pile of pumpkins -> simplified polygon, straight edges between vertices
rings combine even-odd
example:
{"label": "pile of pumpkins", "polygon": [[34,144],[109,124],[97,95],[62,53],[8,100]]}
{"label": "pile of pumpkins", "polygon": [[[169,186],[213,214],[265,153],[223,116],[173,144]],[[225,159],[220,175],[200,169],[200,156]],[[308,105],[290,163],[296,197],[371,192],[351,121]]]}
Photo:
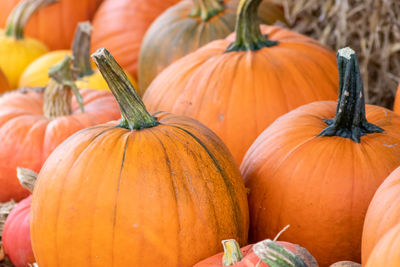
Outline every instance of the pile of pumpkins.
{"label": "pile of pumpkins", "polygon": [[395,102],[393,111],[377,106],[365,104],[363,86],[355,51],[347,47],[335,53],[312,39],[287,29],[282,5],[263,0],[0,0],[0,91],[0,203],[19,202],[10,212],[4,224],[1,258],[7,256],[15,266],[172,266],[361,266],[400,266],[400,161],[400,115],[400,99]]}

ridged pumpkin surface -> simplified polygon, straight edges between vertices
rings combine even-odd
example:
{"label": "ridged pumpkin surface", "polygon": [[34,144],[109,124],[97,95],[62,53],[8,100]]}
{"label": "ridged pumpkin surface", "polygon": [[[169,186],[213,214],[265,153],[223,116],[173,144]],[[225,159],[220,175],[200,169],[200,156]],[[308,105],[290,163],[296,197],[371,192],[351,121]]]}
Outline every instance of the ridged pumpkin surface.
{"label": "ridged pumpkin surface", "polygon": [[364,224],[362,242],[362,262],[366,264],[369,256],[375,246],[389,230],[398,224],[400,224],[400,168],[398,168],[390,174],[379,188],[375,194],[368,209]]}
{"label": "ridged pumpkin surface", "polygon": [[[51,50],[60,49],[69,49],[77,24],[82,21],[91,20],[101,0],[59,0],[59,2],[51,5],[42,9],[29,20],[26,30],[26,35],[40,40],[46,44]],[[8,16],[11,11],[21,0],[0,0],[0,28],[4,28]]]}
{"label": "ridged pumpkin surface", "polygon": [[20,185],[16,176],[16,168],[19,167],[31,169],[36,172],[40,171],[42,165],[48,156],[61,142],[74,133],[84,128],[119,118],[119,114],[117,105],[112,95],[108,92],[93,90],[81,90],[85,109],[85,113],[81,113],[78,105],[73,97],[72,106],[72,115],[59,117],[54,119],[48,119],[43,116],[43,92],[28,89],[8,93],[0,97],[0,201],[3,202],[13,199],[19,201],[30,193]]}
{"label": "ridged pumpkin surface", "polygon": [[399,85],[397,89],[397,92],[395,98],[393,109],[393,111],[399,114],[400,114],[400,82]]}
{"label": "ridged pumpkin surface", "polygon": [[400,246],[400,224],[398,224],[385,234],[382,238],[376,245],[372,251],[367,263],[366,262],[365,267],[396,267],[400,266],[400,252],[399,254]]}
{"label": "ridged pumpkin surface", "polygon": [[30,196],[20,202],[12,211],[7,218],[2,235],[2,241],[6,255],[10,258],[11,262],[17,267],[25,267],[29,264],[33,264],[35,261],[31,245],[30,230],[30,211],[32,196]]}
{"label": "ridged pumpkin surface", "polygon": [[384,133],[369,134],[361,138],[361,144],[342,137],[317,137],[327,126],[323,119],[335,117],[336,102],[315,102],[301,107],[281,117],[260,135],[246,154],[241,167],[246,186],[250,189],[249,201],[251,226],[250,240],[255,241],[272,235],[289,223],[292,230],[283,234],[282,238],[291,242],[300,243],[314,255],[321,266],[327,266],[340,260],[350,260],[360,263],[361,237],[364,218],[368,205],[377,189],[390,172],[400,164],[400,116],[384,108],[366,105],[367,121],[385,129]]}
{"label": "ridged pumpkin surface", "polygon": [[123,68],[127,71],[135,78],[137,77],[137,63],[141,42],[148,28],[156,17],[157,18],[164,10],[180,1],[178,0],[118,0],[105,0],[99,8],[93,21],[93,27],[92,50],[94,51],[101,47],[105,47],[112,53]]}
{"label": "ridged pumpkin surface", "polygon": [[[173,62],[189,53],[214,40],[224,38],[234,31],[236,19],[236,12],[239,0],[233,0],[225,1],[221,4],[219,0],[184,0],[165,11],[162,15],[157,18],[148,30],[142,43],[139,58],[139,81],[141,90],[144,91],[150,84],[153,79],[165,68]],[[278,20],[285,23],[285,20],[282,7],[267,1],[263,1],[259,9],[258,13],[263,24],[272,24]],[[218,3],[222,11],[213,16],[208,19],[201,19],[200,14],[192,17],[190,14],[196,5],[207,4],[204,2]],[[212,7],[209,12],[213,11]]]}
{"label": "ridged pumpkin surface", "polygon": [[230,150],[238,164],[252,143],[261,132],[278,117],[301,105],[318,100],[333,100],[337,98],[338,77],[334,53],[307,37],[277,26],[268,26],[262,25],[261,32],[268,35],[268,39],[279,41],[278,45],[254,51],[225,52],[227,48],[234,40],[235,36],[231,35],[224,40],[214,41],[177,61],[164,70],[152,83],[145,93],[143,100],[150,110],[164,110],[193,117],[203,123],[211,129],[223,140]]}
{"label": "ridged pumpkin surface", "polygon": [[116,122],[83,130],[67,140],[49,157],[41,171],[34,191],[31,232],[36,260],[40,266],[191,266],[200,260],[221,251],[220,240],[235,237],[242,245],[247,241],[248,215],[246,194],[239,171],[225,146],[211,131],[192,119],[168,114],[155,114],[161,124],[152,128],[132,131],[118,127]]}

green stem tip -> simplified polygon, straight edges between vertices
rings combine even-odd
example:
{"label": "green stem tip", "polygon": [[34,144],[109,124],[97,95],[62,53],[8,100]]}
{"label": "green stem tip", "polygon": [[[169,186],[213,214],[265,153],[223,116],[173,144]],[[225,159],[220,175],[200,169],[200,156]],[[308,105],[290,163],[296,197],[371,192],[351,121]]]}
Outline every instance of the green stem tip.
{"label": "green stem tip", "polygon": [[323,130],[318,136],[337,136],[350,139],[358,143],[359,143],[362,136],[371,133],[380,133],[384,131],[382,128],[368,122],[366,118],[364,94],[362,79],[360,73],[357,57],[354,51],[348,47],[340,49],[337,54],[337,63],[339,74],[339,93],[335,119],[324,119],[328,127]]}
{"label": "green stem tip", "polygon": [[261,49],[265,47],[270,47],[278,45],[277,41],[268,40],[267,36],[262,34],[260,28],[260,21],[258,15],[258,8],[263,0],[241,0],[238,7],[236,25],[236,40],[230,44],[226,51],[226,52],[239,51],[255,51]]}
{"label": "green stem tip", "polygon": [[135,129],[142,129],[154,127],[159,124],[155,117],[151,116],[146,109],[144,104],[128,79],[122,68],[118,64],[110,53],[105,48],[101,48],[91,55],[93,58],[109,87],[111,91],[114,95],[120,107],[122,119],[121,120],[120,127],[132,130]]}
{"label": "green stem tip", "polygon": [[24,39],[24,30],[27,23],[33,14],[42,8],[46,6],[54,3],[59,0],[24,0],[17,5],[12,11],[7,20],[5,31],[5,34],[10,37],[13,37],[17,39]]}
{"label": "green stem tip", "polygon": [[203,21],[207,21],[218,14],[219,13],[225,10],[225,7],[222,0],[193,0],[193,4],[194,6],[190,14],[191,17],[200,17]]}
{"label": "green stem tip", "polygon": [[243,257],[240,247],[240,246],[237,241],[233,239],[228,239],[230,240],[223,240],[222,242],[224,250],[224,254],[222,260],[222,266],[231,266],[241,261]]}

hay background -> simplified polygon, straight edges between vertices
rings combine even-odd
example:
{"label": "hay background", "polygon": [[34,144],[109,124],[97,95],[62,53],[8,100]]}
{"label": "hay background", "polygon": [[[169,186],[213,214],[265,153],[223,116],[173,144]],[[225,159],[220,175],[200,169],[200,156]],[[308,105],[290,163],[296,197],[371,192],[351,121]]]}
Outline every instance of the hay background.
{"label": "hay background", "polygon": [[358,55],[361,72],[363,77],[367,103],[375,104],[391,108],[398,84],[400,80],[400,0],[274,0],[284,5],[286,19],[291,27],[296,31],[307,35],[316,39],[335,50],[348,46],[354,49]]}

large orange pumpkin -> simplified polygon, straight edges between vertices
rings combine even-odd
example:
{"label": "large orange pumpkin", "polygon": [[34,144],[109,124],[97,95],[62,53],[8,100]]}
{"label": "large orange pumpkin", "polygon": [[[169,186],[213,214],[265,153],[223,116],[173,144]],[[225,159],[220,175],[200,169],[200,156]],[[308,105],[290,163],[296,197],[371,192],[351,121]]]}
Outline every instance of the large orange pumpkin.
{"label": "large orange pumpkin", "polygon": [[340,90],[338,103],[331,101],[322,101],[305,105],[279,118],[259,136],[247,153],[241,166],[246,186],[249,190],[250,228],[250,241],[261,240],[273,234],[285,225],[290,224],[292,231],[283,233],[282,239],[298,243],[307,248],[323,267],[335,262],[345,260],[360,262],[362,229],[365,215],[369,204],[376,190],[390,172],[400,164],[400,116],[382,107],[364,104],[364,93],[356,56],[353,50],[346,48],[338,51],[338,61]]}
{"label": "large orange pumpkin", "polygon": [[242,0],[239,6],[236,35],[231,35],[227,39],[214,41],[177,61],[164,70],[152,83],[145,93],[143,100],[150,110],[162,110],[193,117],[212,129],[226,144],[239,164],[248,148],[260,133],[279,116],[301,105],[318,100],[337,99],[337,71],[335,67],[335,57],[333,53],[313,40],[297,33],[278,27],[262,26],[260,31],[257,19],[257,8],[262,0]]}
{"label": "large orange pumpkin", "polygon": [[81,112],[81,109],[75,98],[71,96],[71,79],[63,80],[64,75],[69,78],[71,60],[69,57],[51,71],[52,79],[44,91],[42,90],[24,89],[8,93],[0,97],[0,203],[12,199],[19,201],[30,193],[19,185],[16,175],[16,167],[28,168],[38,172],[49,154],[63,141],[68,137],[79,130],[84,128],[118,118],[118,107],[110,92],[93,90],[81,90],[83,104],[85,112]]}
{"label": "large orange pumpkin", "polygon": [[388,231],[376,245],[372,251],[371,255],[369,257],[365,267],[396,267],[400,266],[400,252],[399,254],[400,246],[400,224],[397,225]]}
{"label": "large orange pumpkin", "polygon": [[397,91],[394,102],[393,111],[399,114],[400,114],[400,82],[399,85],[397,89]]}
{"label": "large orange pumpkin", "polygon": [[101,5],[98,10],[93,21],[94,33],[93,31],[92,47],[93,51],[99,48],[104,47],[110,50],[122,67],[130,73],[135,79],[137,76],[137,64],[140,47],[143,37],[154,19],[166,9],[179,1],[179,0],[114,0],[105,0]]}
{"label": "large orange pumpkin", "polygon": [[101,49],[93,56],[119,103],[122,115],[121,121],[85,129],[74,135],[57,148],[47,160],[39,175],[34,191],[31,212],[31,234],[34,253],[38,266],[191,266],[200,260],[220,251],[220,239],[235,238],[242,244],[246,244],[248,231],[248,212],[246,192],[239,170],[228,150],[219,138],[208,129],[193,119],[166,113],[149,114],[122,70],[105,49]]}
{"label": "large orange pumpkin", "polygon": [[[139,62],[138,73],[140,90],[144,91],[148,87],[151,82],[162,70],[173,62],[189,53],[214,40],[224,38],[234,31],[236,18],[236,11],[240,0],[184,0],[167,10],[155,20],[147,32],[143,40],[139,56]],[[261,22],[265,24],[272,24],[278,20],[285,22],[285,20],[282,7],[265,0],[261,4],[258,12]]]}
{"label": "large orange pumpkin", "polygon": [[[34,15],[27,25],[26,32],[27,36],[33,37],[38,39],[45,43],[51,50],[58,49],[66,49],[70,47],[74,34],[78,22],[84,21],[92,19],[95,12],[101,1],[102,0],[59,0],[58,3],[44,8]],[[0,28],[4,27],[8,16],[11,11],[21,0],[0,0]]]}
{"label": "large orange pumpkin", "polygon": [[367,214],[365,218],[362,240],[362,262],[366,264],[369,256],[377,243],[389,230],[398,224],[400,224],[400,168],[398,168],[388,176],[376,192],[369,206]]}

